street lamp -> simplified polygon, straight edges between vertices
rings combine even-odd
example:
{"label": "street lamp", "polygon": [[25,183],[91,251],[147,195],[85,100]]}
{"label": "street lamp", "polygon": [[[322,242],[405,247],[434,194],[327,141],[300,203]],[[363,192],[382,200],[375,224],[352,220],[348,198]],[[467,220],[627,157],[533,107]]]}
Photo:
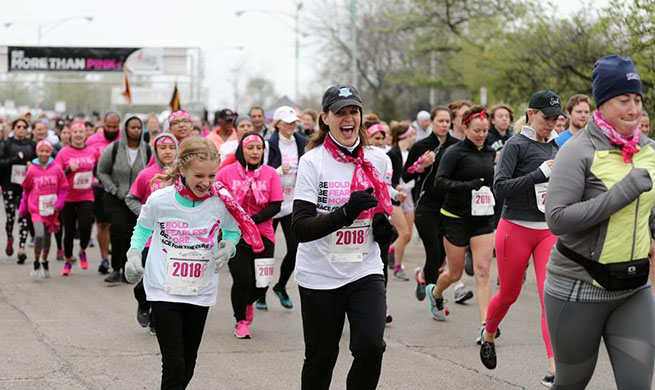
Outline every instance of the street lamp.
{"label": "street lamp", "polygon": [[32,24],[25,22],[19,21],[15,21],[4,23],[4,27],[7,28],[17,24],[24,24],[28,26],[34,30],[37,34],[37,46],[40,46],[41,44],[42,37],[53,30],[57,27],[69,21],[83,19],[89,22],[93,22],[93,16],[74,16],[73,17],[69,17],[55,20],[40,24],[35,28]]}
{"label": "street lamp", "polygon": [[293,29],[295,34],[295,62],[294,66],[295,70],[294,80],[295,88],[295,101],[298,102],[299,96],[299,61],[300,41],[299,18],[299,14],[303,6],[302,2],[298,1],[296,4],[295,11],[293,14],[282,11],[274,10],[262,10],[258,9],[248,10],[239,10],[235,12],[236,17],[240,17],[246,13],[251,12],[255,12],[264,13],[272,16],[281,15],[290,18],[294,20],[294,25]]}

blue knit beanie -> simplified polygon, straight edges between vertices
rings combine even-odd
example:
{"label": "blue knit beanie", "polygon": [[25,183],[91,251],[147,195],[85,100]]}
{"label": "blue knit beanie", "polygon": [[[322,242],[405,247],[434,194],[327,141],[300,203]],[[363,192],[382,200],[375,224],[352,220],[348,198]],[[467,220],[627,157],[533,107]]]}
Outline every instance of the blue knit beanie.
{"label": "blue knit beanie", "polygon": [[629,93],[633,93],[642,96],[642,86],[640,78],[636,72],[630,57],[623,58],[618,55],[608,55],[596,61],[592,74],[592,86],[594,99],[598,108],[606,101],[617,96]]}

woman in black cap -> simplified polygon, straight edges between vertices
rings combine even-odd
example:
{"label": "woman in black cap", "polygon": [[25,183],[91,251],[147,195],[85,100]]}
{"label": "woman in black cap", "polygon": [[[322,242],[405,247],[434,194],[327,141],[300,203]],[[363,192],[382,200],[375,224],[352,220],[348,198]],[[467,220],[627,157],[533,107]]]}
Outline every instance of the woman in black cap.
{"label": "woman in black cap", "polygon": [[557,373],[553,389],[584,389],[593,375],[602,336],[611,361],[618,389],[650,389],[655,361],[655,306],[648,281],[650,241],[649,219],[655,200],[652,178],[655,174],[655,145],[638,130],[642,108],[642,94],[641,81],[630,59],[612,55],[597,60],[592,73],[593,92],[597,107],[586,127],[567,142],[557,155],[549,182],[545,216],[549,227],[558,238],[548,263],[544,298],[548,327],[554,352]]}
{"label": "woman in black cap", "polygon": [[383,338],[386,310],[386,301],[382,261],[378,245],[374,243],[375,228],[373,222],[376,215],[392,212],[390,197],[384,179],[387,165],[385,154],[376,148],[365,148],[368,143],[365,129],[362,125],[362,103],[358,91],[352,86],[336,85],[327,89],[322,98],[322,112],[319,119],[319,130],[315,133],[299,163],[294,199],[292,229],[300,243],[296,258],[295,278],[299,286],[305,345],[305,358],[302,374],[302,389],[320,390],[329,388],[338,353],[345,317],[349,320],[351,340],[350,347],[354,360],[347,378],[347,389],[375,389],[378,383],[385,344]]}

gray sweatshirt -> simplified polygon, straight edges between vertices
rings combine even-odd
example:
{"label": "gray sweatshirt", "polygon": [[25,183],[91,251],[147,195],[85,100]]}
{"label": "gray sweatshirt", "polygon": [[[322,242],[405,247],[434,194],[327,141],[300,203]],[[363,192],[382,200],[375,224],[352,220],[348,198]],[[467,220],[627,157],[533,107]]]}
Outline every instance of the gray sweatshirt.
{"label": "gray sweatshirt", "polygon": [[139,172],[147,167],[148,163],[147,158],[149,145],[141,139],[138,148],[138,152],[134,163],[130,167],[130,162],[128,150],[127,137],[125,134],[118,141],[118,148],[114,162],[112,163],[112,155],[113,143],[106,148],[103,152],[98,163],[97,170],[97,174],[106,191],[120,199],[123,200],[128,193]]}

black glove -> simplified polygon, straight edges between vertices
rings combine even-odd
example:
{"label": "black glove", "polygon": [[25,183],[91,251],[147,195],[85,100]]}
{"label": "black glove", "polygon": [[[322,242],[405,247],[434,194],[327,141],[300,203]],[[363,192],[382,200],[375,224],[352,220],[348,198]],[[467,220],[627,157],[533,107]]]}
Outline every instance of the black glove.
{"label": "black glove", "polygon": [[479,190],[484,184],[484,182],[480,179],[474,179],[468,182],[469,186],[472,190]]}
{"label": "black glove", "polygon": [[356,191],[351,193],[349,201],[343,206],[347,217],[353,221],[357,218],[361,212],[372,208],[378,205],[378,201],[375,197],[371,195],[373,191],[373,188],[369,188],[362,191]]}

